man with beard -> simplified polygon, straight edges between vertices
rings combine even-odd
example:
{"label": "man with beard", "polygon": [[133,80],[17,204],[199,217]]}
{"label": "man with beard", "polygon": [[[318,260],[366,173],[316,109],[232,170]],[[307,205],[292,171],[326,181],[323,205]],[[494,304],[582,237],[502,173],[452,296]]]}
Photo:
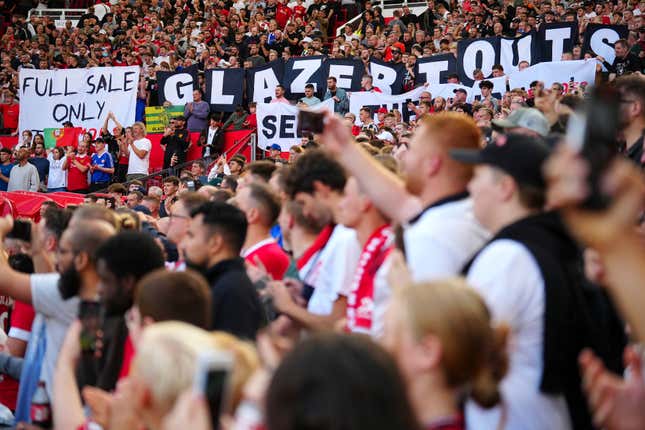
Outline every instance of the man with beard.
{"label": "man with beard", "polygon": [[472,175],[472,167],[452,159],[449,151],[456,148],[475,149],[479,148],[480,132],[472,119],[464,115],[452,112],[442,112],[437,114],[422,117],[402,161],[402,166],[405,182],[387,170],[358,145],[353,145],[351,133],[341,119],[329,115],[322,139],[324,145],[334,153],[340,162],[356,179],[367,196],[386,217],[403,226],[403,236],[406,258],[414,281],[431,280],[459,274],[463,266],[485,242],[488,234],[473,218],[472,203],[467,192],[467,184]]}
{"label": "man with beard", "polygon": [[625,144],[623,151],[625,156],[642,168],[645,166],[645,159],[643,156],[643,151],[645,139],[645,83],[642,76],[625,76],[616,80],[616,87],[619,91],[621,96],[620,111],[620,129],[622,133]]}
{"label": "man with beard", "polygon": [[[77,216],[75,221],[64,232],[58,245],[56,266],[58,272],[30,275],[17,272],[9,267],[5,259],[0,260],[0,293],[10,296],[17,300],[33,305],[37,315],[32,327],[32,335],[27,350],[21,378],[16,415],[16,421],[28,421],[30,404],[39,380],[43,380],[51,399],[53,375],[58,353],[69,324],[78,316],[78,306],[81,299],[94,300],[97,294],[98,282],[93,255],[98,247],[115,233],[114,227],[102,220],[79,220]],[[13,221],[11,217],[0,218],[0,239],[4,239],[13,227]],[[38,234],[36,229],[32,229],[32,234]]]}
{"label": "man with beard", "polygon": [[211,329],[228,332],[241,338],[255,339],[257,332],[266,320],[257,292],[246,272],[244,260],[239,256],[246,237],[247,225],[246,215],[239,209],[223,202],[207,202],[191,212],[192,219],[181,245],[187,266],[203,273],[210,284],[213,302],[212,323]]}
{"label": "man with beard", "polygon": [[[102,326],[101,346],[97,348],[97,356],[82,356],[78,363],[77,374],[78,387],[93,386],[108,392],[114,390],[119,377],[127,375],[134,355],[134,349],[126,324],[125,314],[134,304],[135,287],[141,278],[157,269],[163,268],[164,261],[161,249],[149,234],[132,231],[126,231],[113,236],[102,244],[95,252],[96,271],[99,281],[99,296],[105,312],[105,319]],[[65,407],[68,422],[74,422],[67,428],[77,428],[83,425],[84,417],[80,402],[69,402]],[[69,362],[64,364],[58,363],[57,378],[67,375],[73,375],[73,363]],[[66,394],[80,400],[80,393],[69,390],[76,390],[76,384],[66,384]],[[67,369],[60,368],[69,365]]]}

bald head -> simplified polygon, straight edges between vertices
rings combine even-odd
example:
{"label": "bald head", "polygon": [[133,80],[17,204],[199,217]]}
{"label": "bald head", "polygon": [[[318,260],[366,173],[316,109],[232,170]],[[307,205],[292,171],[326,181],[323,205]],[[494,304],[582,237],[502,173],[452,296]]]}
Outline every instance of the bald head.
{"label": "bald head", "polygon": [[100,245],[109,238],[116,234],[116,229],[104,220],[100,219],[92,220],[78,220],[66,230],[63,235],[71,245],[73,250],[78,253],[87,253],[91,258]]}
{"label": "bald head", "polygon": [[118,223],[114,212],[102,206],[93,204],[88,204],[80,207],[75,210],[69,223],[70,228],[76,226],[78,222],[89,221],[100,221],[106,223],[114,229],[117,229]]}

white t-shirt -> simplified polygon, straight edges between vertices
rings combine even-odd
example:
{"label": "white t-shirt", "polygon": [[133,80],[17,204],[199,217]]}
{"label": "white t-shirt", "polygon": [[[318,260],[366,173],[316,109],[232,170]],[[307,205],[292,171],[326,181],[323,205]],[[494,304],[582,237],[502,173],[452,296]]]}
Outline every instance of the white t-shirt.
{"label": "white t-shirt", "polygon": [[40,378],[45,381],[48,394],[52,399],[53,376],[59,351],[63,343],[68,328],[77,316],[80,299],[76,296],[65,301],[61,296],[58,287],[58,283],[60,276],[57,272],[46,274],[34,274],[30,276],[30,280],[32,295],[32,304],[37,314],[41,314],[45,320],[47,345]]}
{"label": "white t-shirt", "polygon": [[147,151],[146,156],[142,159],[137,156],[134,152],[131,147],[128,147],[129,152],[129,156],[128,169],[127,174],[141,174],[148,175],[149,171],[149,162],[151,146],[151,141],[144,137],[133,142],[134,146],[138,149]]}
{"label": "white t-shirt", "polygon": [[307,306],[309,312],[319,315],[328,315],[332,313],[334,303],[340,295],[346,296],[351,285],[361,251],[355,231],[340,225],[336,225],[327,243],[318,256],[312,257],[313,265],[307,276],[306,282],[315,289]]}
{"label": "white t-shirt", "polygon": [[[528,249],[518,242],[507,239],[500,239],[491,243],[477,256],[468,273],[467,280],[482,296],[487,304],[495,321],[508,324],[511,331],[509,339],[510,369],[500,387],[507,410],[506,429],[540,430],[547,429],[567,430],[572,428],[565,398],[561,395],[547,395],[539,391],[539,387],[544,367],[543,355],[545,298],[545,285],[537,262]],[[472,402],[468,402],[466,409],[466,421],[470,429],[496,429],[500,416],[500,408],[484,411]]]}
{"label": "white t-shirt", "polygon": [[67,157],[65,156],[58,160],[54,160],[52,152],[47,157],[50,163],[47,186],[49,188],[61,188],[67,186],[67,178],[66,171],[62,169],[62,167]]}
{"label": "white t-shirt", "polygon": [[414,281],[425,281],[458,275],[469,260],[485,243],[491,235],[476,221],[472,211],[472,201],[468,198],[447,202],[427,209],[417,220],[404,226],[404,239],[406,259]]}

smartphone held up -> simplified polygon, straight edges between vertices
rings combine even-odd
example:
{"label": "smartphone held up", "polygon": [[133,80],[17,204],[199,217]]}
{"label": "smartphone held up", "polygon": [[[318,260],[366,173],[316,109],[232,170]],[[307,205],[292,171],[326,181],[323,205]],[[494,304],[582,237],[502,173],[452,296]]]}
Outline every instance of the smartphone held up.
{"label": "smartphone held up", "polygon": [[212,351],[207,353],[201,354],[198,358],[193,389],[196,393],[202,395],[206,400],[210,410],[212,429],[217,430],[220,428],[220,419],[222,411],[226,409],[228,388],[231,374],[234,362],[232,354]]}
{"label": "smartphone held up", "polygon": [[27,242],[31,242],[31,236],[32,222],[29,220],[19,219],[15,219],[12,230],[7,234],[7,238],[21,240]]}
{"label": "smartphone held up", "polygon": [[91,301],[83,300],[79,306],[79,319],[81,323],[80,343],[82,356],[92,358],[95,356],[97,349],[97,342],[100,337],[100,333],[102,322],[102,308],[99,302],[95,301]]}
{"label": "smartphone held up", "polygon": [[323,132],[324,128],[324,112],[314,112],[309,110],[301,109],[298,112],[297,136],[302,136],[306,134],[319,134]]}
{"label": "smartphone held up", "polygon": [[586,209],[599,210],[607,207],[609,203],[609,197],[601,190],[600,181],[606,170],[617,155],[619,146],[618,142],[619,118],[621,98],[619,92],[613,87],[601,85],[594,88],[590,98],[586,102],[581,109],[570,116],[567,127],[566,140],[567,144],[584,158],[589,163],[589,173],[588,182],[590,193],[583,205]]}

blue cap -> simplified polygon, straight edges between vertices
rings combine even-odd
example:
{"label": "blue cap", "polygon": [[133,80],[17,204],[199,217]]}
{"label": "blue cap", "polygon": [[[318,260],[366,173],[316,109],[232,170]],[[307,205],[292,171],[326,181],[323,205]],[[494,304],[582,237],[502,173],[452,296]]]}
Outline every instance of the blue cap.
{"label": "blue cap", "polygon": [[270,150],[275,150],[282,151],[282,149],[280,145],[276,143],[275,143],[270,146]]}

